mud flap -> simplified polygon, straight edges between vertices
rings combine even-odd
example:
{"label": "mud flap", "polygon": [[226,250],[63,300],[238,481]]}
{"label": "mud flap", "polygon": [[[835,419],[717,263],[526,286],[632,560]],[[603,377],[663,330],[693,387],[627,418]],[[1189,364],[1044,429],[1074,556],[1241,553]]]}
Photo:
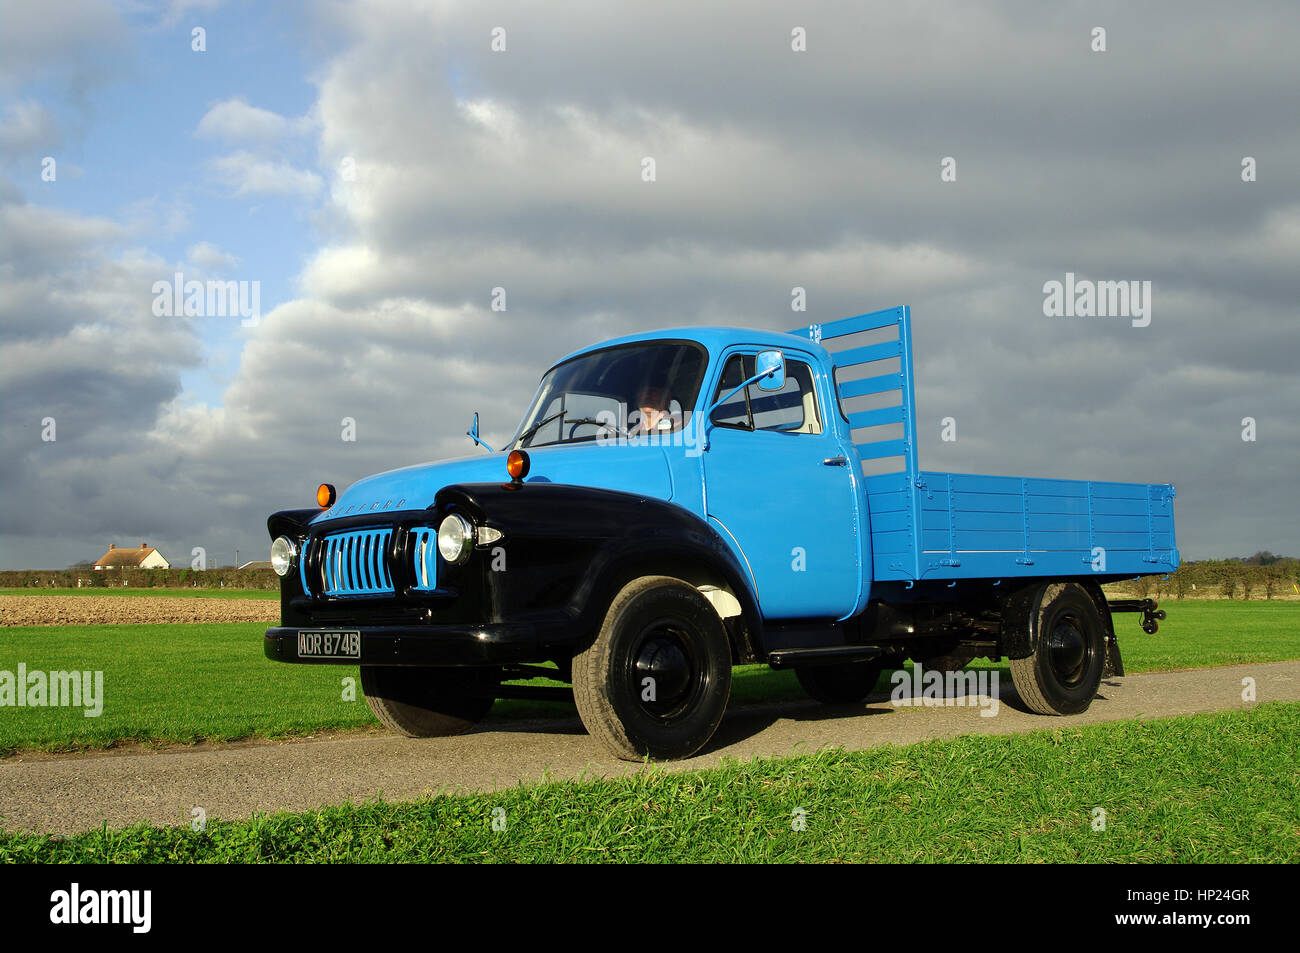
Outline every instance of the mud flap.
{"label": "mud flap", "polygon": [[1121,655],[1117,639],[1112,629],[1107,638],[1107,649],[1106,660],[1103,672],[1103,678],[1110,677],[1123,677],[1125,673]]}

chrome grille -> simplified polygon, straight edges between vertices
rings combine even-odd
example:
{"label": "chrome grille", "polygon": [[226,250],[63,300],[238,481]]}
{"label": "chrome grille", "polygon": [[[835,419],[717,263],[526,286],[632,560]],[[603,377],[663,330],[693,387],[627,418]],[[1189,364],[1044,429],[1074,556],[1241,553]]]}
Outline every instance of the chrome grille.
{"label": "chrome grille", "polygon": [[411,554],[414,583],[412,588],[416,590],[433,590],[437,588],[437,571],[438,555],[436,530],[429,527],[416,527],[411,530],[410,537]]}
{"label": "chrome grille", "polygon": [[371,595],[390,595],[395,592],[388,565],[387,554],[393,533],[393,527],[386,527],[331,534],[322,538],[318,544],[323,594],[330,596]]}

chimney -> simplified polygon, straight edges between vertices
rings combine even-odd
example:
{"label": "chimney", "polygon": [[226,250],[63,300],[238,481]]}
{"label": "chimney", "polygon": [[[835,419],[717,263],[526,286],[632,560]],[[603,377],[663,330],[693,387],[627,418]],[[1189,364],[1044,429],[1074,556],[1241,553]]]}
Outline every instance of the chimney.
{"label": "chimney", "polygon": [[142,541],[140,545],[140,550],[144,550],[148,548],[146,542]]}
{"label": "chimney", "polygon": [[115,545],[114,543],[110,543],[109,545],[109,549],[110,551],[115,549]]}

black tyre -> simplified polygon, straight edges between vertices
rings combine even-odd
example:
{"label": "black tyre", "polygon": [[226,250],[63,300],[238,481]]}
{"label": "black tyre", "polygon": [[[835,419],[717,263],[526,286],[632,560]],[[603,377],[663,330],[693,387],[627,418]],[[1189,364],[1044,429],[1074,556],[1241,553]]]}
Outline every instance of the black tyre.
{"label": "black tyre", "polygon": [[366,700],[373,713],[388,728],[411,737],[433,737],[464,733],[485,716],[495,700],[494,693],[500,681],[500,671],[496,669],[445,669],[410,667],[361,666],[361,681]]}
{"label": "black tyre", "polygon": [[1063,715],[1080,713],[1089,707],[1100,685],[1106,658],[1106,629],[1096,604],[1084,588],[1074,583],[1053,583],[1043,586],[1030,604],[1029,635],[1032,652],[1028,657],[1009,661],[1014,686],[1029,709],[1042,714]]}
{"label": "black tyre", "polygon": [[798,667],[795,672],[800,685],[811,698],[828,705],[842,705],[860,702],[872,692],[886,666],[881,660],[874,661]]}
{"label": "black tyre", "polygon": [[625,760],[685,758],[700,750],[714,734],[728,703],[731,679],[731,651],[721,620],[707,599],[692,586],[672,577],[646,576],[630,582],[613,598],[597,637],[572,659],[572,684],[576,705],[587,731],[617,757]]}

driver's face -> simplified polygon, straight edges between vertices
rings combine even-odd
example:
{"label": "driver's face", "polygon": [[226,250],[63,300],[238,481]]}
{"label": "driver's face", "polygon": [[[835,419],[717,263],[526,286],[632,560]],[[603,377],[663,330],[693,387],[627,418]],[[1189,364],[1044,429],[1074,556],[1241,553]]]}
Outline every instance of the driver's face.
{"label": "driver's face", "polygon": [[655,406],[648,406],[644,405],[640,408],[641,414],[642,428],[649,430],[657,430],[661,421],[669,417],[669,412]]}
{"label": "driver's face", "polygon": [[641,414],[640,429],[646,432],[657,431],[662,421],[670,417],[670,412],[667,408],[669,402],[667,395],[660,387],[648,387],[638,398],[638,406]]}

